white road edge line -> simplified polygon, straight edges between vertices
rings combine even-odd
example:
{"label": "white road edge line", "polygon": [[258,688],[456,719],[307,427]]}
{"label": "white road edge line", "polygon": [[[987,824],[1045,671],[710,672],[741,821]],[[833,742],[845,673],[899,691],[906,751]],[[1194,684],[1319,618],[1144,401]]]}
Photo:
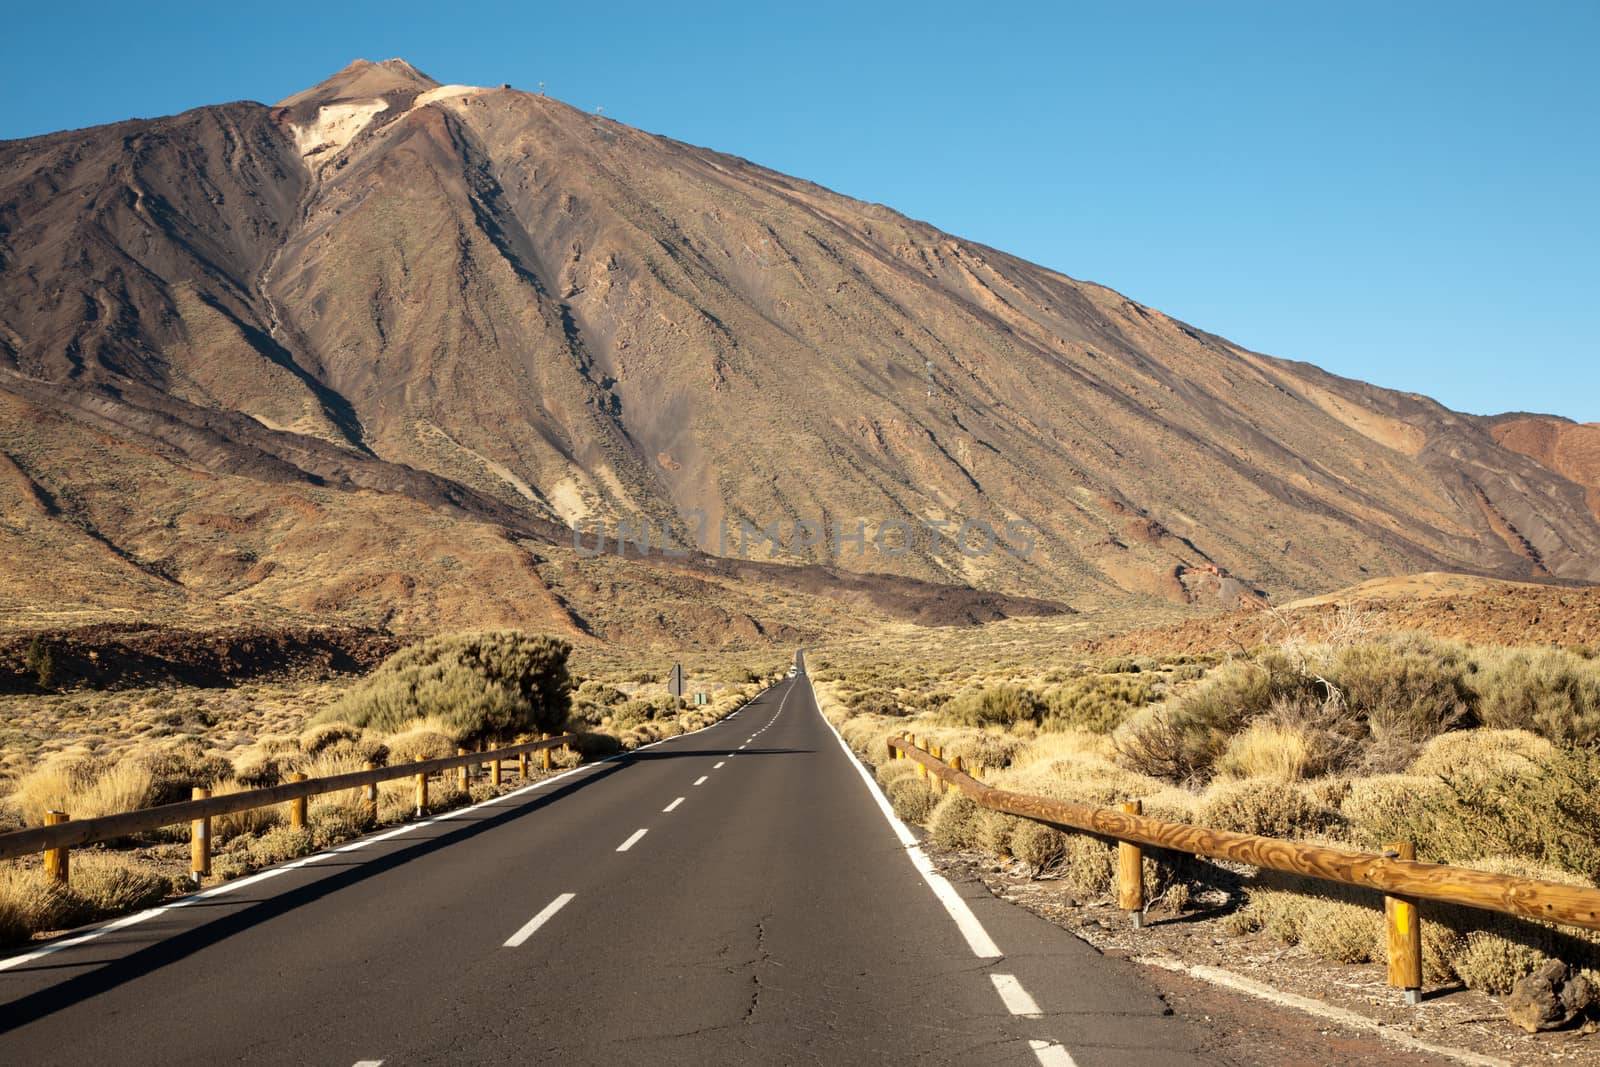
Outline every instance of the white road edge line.
{"label": "white road edge line", "polygon": [[820,705],[815,700],[814,687],[807,676],[808,685],[812,690],[814,706],[866,785],[871,796],[903,845],[910,860],[956,924],[974,955],[981,959],[997,959],[1004,955],[968,906],[946,879],[935,870],[932,863],[918,846],[915,837],[902,821],[898,819],[869,772],[820,710]]}
{"label": "white road edge line", "polygon": [[520,947],[526,941],[542,926],[575,897],[574,893],[568,892],[558,896],[509,938],[504,943],[503,947],[512,948]]}
{"label": "white road edge line", "polygon": [[1151,957],[1133,957],[1130,962],[1180,973],[1282,1006],[1298,1010],[1341,1026],[1368,1032],[1412,1050],[1439,1056],[1477,1067],[1512,1067],[1511,1061],[1454,1047],[1437,1044],[1417,1038],[1394,1027],[1352,1011],[1299,995],[1278,990],[1249,978],[1220,968]]}
{"label": "white road edge line", "polygon": [[[438,823],[459,818],[480,808],[506,802],[531,791],[539,790],[572,776],[592,771],[603,765],[678,739],[674,736],[641,746],[632,753],[625,752],[545,778],[509,793],[424,819],[403,824],[391,830],[323,851],[183,897],[177,900],[119,918],[81,934],[67,937],[32,951],[0,960],[0,972],[41,959],[61,950],[99,939],[107,934],[139,924],[174,910],[195,906],[213,898],[237,891],[292,871]],[[687,737],[701,731],[691,731],[677,737]],[[753,700],[737,710],[748,708]]]}
{"label": "white road edge line", "polygon": [[1012,1015],[1033,1018],[1043,1015],[1036,1002],[1013,974],[991,973],[989,977],[1000,997]]}
{"label": "white road edge line", "polygon": [[1076,1063],[1064,1046],[1059,1044],[1041,1040],[1030,1040],[1030,1046],[1042,1067],[1077,1067]]}
{"label": "white road edge line", "polygon": [[620,845],[616,848],[616,852],[624,852],[628,851],[641,839],[648,833],[648,828],[641,828],[634,833]]}
{"label": "white road edge line", "polygon": [[673,801],[662,810],[663,813],[669,813],[673,811],[685,801],[685,797],[680,796]]}

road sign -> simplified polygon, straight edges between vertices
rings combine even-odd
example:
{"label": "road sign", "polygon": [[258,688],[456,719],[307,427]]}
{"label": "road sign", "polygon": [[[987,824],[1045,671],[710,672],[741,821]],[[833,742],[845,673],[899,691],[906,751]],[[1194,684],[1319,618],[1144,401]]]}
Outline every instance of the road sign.
{"label": "road sign", "polygon": [[681,663],[675,663],[668,682],[670,695],[681,698],[684,692],[684,677]]}

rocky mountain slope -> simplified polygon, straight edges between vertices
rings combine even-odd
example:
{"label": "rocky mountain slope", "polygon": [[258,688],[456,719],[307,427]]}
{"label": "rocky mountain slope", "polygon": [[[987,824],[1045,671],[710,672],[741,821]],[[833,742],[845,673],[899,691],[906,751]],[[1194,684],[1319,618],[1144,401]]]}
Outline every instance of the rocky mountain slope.
{"label": "rocky mountain slope", "polygon": [[[245,102],[0,144],[0,541],[9,556],[4,597],[12,611],[144,609],[151,604],[441,626],[497,618],[583,620],[624,597],[680,603],[661,588],[691,578],[754,610],[799,575],[693,557],[644,565],[575,554],[568,526],[650,518],[715,557],[724,524],[866,530],[865,542],[792,548],[818,605],[845,590],[902,615],[956,598],[960,618],[1044,607],[980,599],[965,586],[1092,605],[1136,597],[1182,601],[1317,592],[1380,574],[1446,568],[1511,578],[1600,579],[1600,524],[1583,483],[1492,421],[1246,350],[1116,294],[738,159],[645,133],[526,91],[439,85],[400,60],[357,64],[273,107]],[[948,539],[965,520],[1019,533],[1010,550],[963,553]]]}

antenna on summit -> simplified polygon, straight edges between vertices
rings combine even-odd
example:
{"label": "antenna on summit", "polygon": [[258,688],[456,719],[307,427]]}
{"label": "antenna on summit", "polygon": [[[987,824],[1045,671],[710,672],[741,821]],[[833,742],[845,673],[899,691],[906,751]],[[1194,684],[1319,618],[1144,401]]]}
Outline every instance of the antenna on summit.
{"label": "antenna on summit", "polygon": [[545,82],[541,81],[537,84],[539,84],[539,95],[544,96],[545,94]]}

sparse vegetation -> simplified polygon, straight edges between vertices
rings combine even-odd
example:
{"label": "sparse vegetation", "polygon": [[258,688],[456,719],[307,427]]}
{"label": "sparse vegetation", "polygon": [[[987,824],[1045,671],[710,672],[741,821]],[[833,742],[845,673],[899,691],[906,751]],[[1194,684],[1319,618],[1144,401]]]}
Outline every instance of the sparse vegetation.
{"label": "sparse vegetation", "polygon": [[401,650],[329,708],[313,717],[314,723],[368,727],[390,733],[406,731],[425,719],[436,723],[458,744],[471,745],[510,740],[519,734],[560,731],[568,721],[570,680],[566,662],[572,648],[566,641],[512,631],[431,638]]}
{"label": "sparse vegetation", "polygon": [[[5,699],[21,713],[0,721],[0,830],[40,824],[47,809],[85,818],[187,799],[197,785],[219,794],[279,784],[293,770],[314,777],[453,754],[462,743],[504,743],[571,728],[580,731],[579,751],[553,753],[555,768],[576,766],[581,752],[594,758],[708,725],[749,700],[758,687],[743,679],[769,677],[773,668],[757,658],[758,670],[725,658],[686,668],[691,690],[710,693],[710,704],[687,707],[664,692],[665,669],[642,671],[635,657],[590,657],[588,676],[570,677],[565,642],[513,633],[430,639],[392,658],[366,679],[341,684],[202,690],[168,687],[146,690]],[[65,888],[47,882],[37,860],[0,862],[0,944],[145,906],[170,893],[186,866],[185,828],[172,827],[100,849],[73,850],[71,883]],[[232,878],[363,833],[373,824],[359,790],[319,796],[310,803],[307,829],[291,830],[281,807],[252,809],[215,818],[214,872]],[[463,792],[452,774],[430,784],[430,809],[439,810],[494,794],[481,775]],[[378,824],[413,818],[413,784],[408,780],[379,785]],[[499,690],[493,700],[441,713],[454,688],[481,682]],[[578,695],[569,718],[566,700],[570,689]],[[600,715],[585,714],[584,705],[604,709]]]}
{"label": "sparse vegetation", "polygon": [[[1341,611],[1310,641],[1281,626],[1274,643],[1223,657],[1063,658],[1044,649],[966,659],[926,673],[922,693],[894,687],[897,676],[918,671],[914,661],[889,668],[859,649],[860,666],[837,654],[817,688],[825,712],[854,751],[873,763],[900,817],[925,822],[938,848],[983,850],[1037,876],[1056,877],[1073,900],[1104,899],[1113,889],[1115,850],[1104,842],[981,809],[961,796],[935,797],[909,761],[884,760],[887,736],[907,732],[987,770],[986,781],[1003,788],[1100,805],[1141,797],[1146,814],[1244,832],[1378,849],[1394,841],[1412,841],[1422,858],[1584,884],[1600,884],[1600,669],[1577,650],[1484,648],[1421,634],[1378,632],[1353,612]],[[1209,864],[1147,856],[1147,892],[1176,907],[1213,884],[1235,884],[1245,902],[1227,921],[1234,929],[1262,931],[1328,959],[1351,963],[1382,960],[1381,911],[1376,898],[1265,872],[1239,883]],[[1424,926],[1427,979],[1501,992],[1548,956],[1593,967],[1600,939],[1467,909],[1438,907]]]}

